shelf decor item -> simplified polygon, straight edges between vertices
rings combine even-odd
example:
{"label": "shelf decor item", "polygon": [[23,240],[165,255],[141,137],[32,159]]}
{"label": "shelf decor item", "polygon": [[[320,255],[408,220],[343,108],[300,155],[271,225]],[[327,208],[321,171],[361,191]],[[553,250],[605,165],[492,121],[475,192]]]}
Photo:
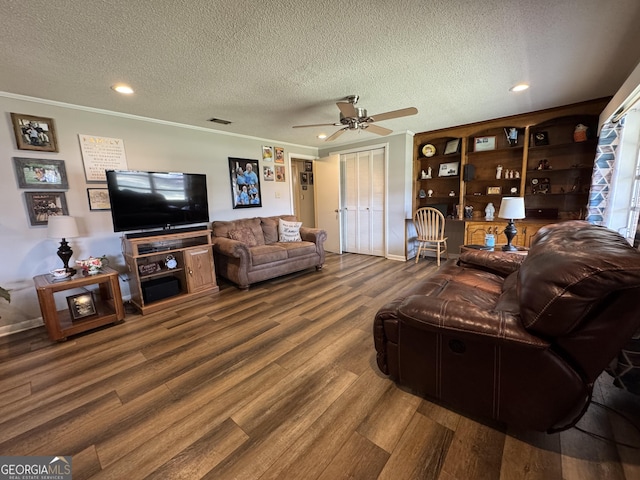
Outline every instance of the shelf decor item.
{"label": "shelf decor item", "polygon": [[490,151],[496,149],[496,135],[492,136],[474,137],[474,152]]}
{"label": "shelf decor item", "polygon": [[523,197],[504,197],[502,199],[499,212],[498,217],[508,220],[508,223],[504,231],[504,233],[507,239],[507,244],[502,247],[502,251],[517,251],[517,247],[512,245],[512,241],[517,232],[514,222],[515,219],[521,219],[525,218],[525,206]]}
{"label": "shelf decor item", "polygon": [[531,179],[532,193],[533,195],[540,194],[546,194],[550,193],[550,178],[546,177],[544,178],[535,178]]}
{"label": "shelf decor item", "polygon": [[53,119],[22,114],[15,113],[11,113],[14,132],[16,140],[17,148],[21,150],[27,150],[51,152],[58,152],[57,142],[55,132]]}
{"label": "shelf decor item", "polygon": [[434,156],[436,152],[436,147],[431,144],[427,144],[422,147],[422,154],[426,157],[430,157]]}
{"label": "shelf decor item", "polygon": [[71,295],[67,299],[72,320],[76,320],[97,315],[97,312],[92,293],[90,292],[86,292],[81,294]]}
{"label": "shelf decor item", "polygon": [[537,146],[545,146],[549,144],[548,132],[546,131],[540,131],[542,132],[538,132],[534,133],[533,137],[534,145]]}
{"label": "shelf decor item", "polygon": [[487,187],[487,195],[500,195],[502,190],[500,186],[489,186],[491,187]]}
{"label": "shelf decor item", "polygon": [[504,128],[505,135],[509,144],[509,146],[513,146],[517,145],[518,141],[518,129],[514,127],[510,127],[508,128]]}
{"label": "shelf decor item", "polygon": [[460,138],[456,138],[447,142],[445,146],[444,155],[455,154],[453,153],[458,153],[459,151],[461,140]]}
{"label": "shelf decor item", "polygon": [[440,164],[439,171],[439,177],[443,177],[456,176],[459,174],[459,162],[453,162],[449,163]]}

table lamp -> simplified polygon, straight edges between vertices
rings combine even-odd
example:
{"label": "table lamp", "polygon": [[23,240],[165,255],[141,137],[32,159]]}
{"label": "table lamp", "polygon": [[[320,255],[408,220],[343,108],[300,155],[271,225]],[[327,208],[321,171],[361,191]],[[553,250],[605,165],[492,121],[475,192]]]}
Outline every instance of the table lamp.
{"label": "table lamp", "polygon": [[524,197],[503,197],[501,203],[498,217],[510,220],[509,221],[504,231],[504,233],[507,239],[507,244],[502,247],[502,251],[517,251],[517,247],[513,246],[511,243],[517,232],[514,223],[514,219],[521,219],[525,218],[525,212]]}
{"label": "table lamp", "polygon": [[76,270],[69,267],[69,261],[73,253],[66,240],[66,239],[79,236],[77,225],[75,218],[68,216],[48,216],[48,225],[47,236],[50,238],[61,238],[60,246],[57,252],[57,254],[63,262],[64,267],[66,271],[75,274]]}

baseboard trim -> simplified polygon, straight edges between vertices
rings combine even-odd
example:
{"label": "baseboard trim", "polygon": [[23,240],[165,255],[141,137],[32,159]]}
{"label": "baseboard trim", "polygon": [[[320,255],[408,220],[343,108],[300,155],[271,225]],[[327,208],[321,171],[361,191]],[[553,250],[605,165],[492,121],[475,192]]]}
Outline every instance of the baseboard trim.
{"label": "baseboard trim", "polygon": [[0,337],[7,336],[11,334],[39,327],[44,325],[42,318],[41,317],[12,324],[6,325],[0,327]]}
{"label": "baseboard trim", "polygon": [[388,255],[386,258],[390,260],[399,261],[405,262],[408,259],[404,256],[394,255]]}

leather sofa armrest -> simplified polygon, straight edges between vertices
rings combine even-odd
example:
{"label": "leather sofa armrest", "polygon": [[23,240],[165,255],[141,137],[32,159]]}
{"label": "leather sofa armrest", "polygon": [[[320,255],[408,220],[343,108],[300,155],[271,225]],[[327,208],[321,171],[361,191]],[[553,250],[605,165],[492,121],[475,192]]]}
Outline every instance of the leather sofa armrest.
{"label": "leather sofa armrest", "polygon": [[245,244],[239,241],[223,237],[214,237],[213,239],[214,249],[220,253],[230,257],[245,259],[247,262],[249,258],[249,247]]}
{"label": "leather sofa armrest", "polygon": [[321,229],[301,226],[300,229],[300,234],[303,241],[307,241],[312,242],[318,245],[320,245],[326,240],[327,236],[326,231]]}
{"label": "leather sofa armrest", "polygon": [[408,327],[436,333],[446,333],[476,342],[484,338],[488,342],[495,343],[527,345],[534,348],[547,349],[550,344],[544,340],[531,334],[523,327],[519,316],[506,311],[501,311],[481,309],[474,305],[467,302],[453,301],[422,295],[413,295],[406,298],[398,307],[398,321]]}
{"label": "leather sofa armrest", "polygon": [[502,276],[506,276],[518,270],[527,256],[524,255],[506,252],[501,252],[497,254],[495,252],[479,250],[477,251],[466,251],[461,254],[458,261],[458,265],[463,266],[470,266],[475,267],[495,273]]}

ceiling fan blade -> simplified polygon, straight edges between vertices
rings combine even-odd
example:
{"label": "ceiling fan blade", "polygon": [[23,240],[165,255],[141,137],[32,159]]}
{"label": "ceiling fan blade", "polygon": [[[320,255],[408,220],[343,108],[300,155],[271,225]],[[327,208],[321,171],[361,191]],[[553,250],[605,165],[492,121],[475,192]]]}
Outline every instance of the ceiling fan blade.
{"label": "ceiling fan blade", "polygon": [[358,113],[355,108],[353,103],[345,102],[338,102],[336,104],[340,110],[343,116],[344,117],[348,118],[353,117],[358,117]]}
{"label": "ceiling fan blade", "polygon": [[326,137],[325,141],[330,141],[334,140],[344,133],[348,128],[348,126],[337,131],[327,138]]}
{"label": "ceiling fan blade", "polygon": [[414,107],[410,107],[402,109],[383,113],[370,116],[371,121],[380,121],[385,120],[407,116],[418,114],[418,110]]}
{"label": "ceiling fan blade", "polygon": [[372,133],[380,135],[387,135],[393,132],[392,131],[392,130],[376,125],[369,124],[368,126],[367,124],[366,130],[371,132]]}
{"label": "ceiling fan blade", "polygon": [[303,128],[312,127],[331,126],[339,126],[343,124],[337,123],[324,123],[322,124],[318,124],[302,125],[298,125],[291,127],[294,128]]}

